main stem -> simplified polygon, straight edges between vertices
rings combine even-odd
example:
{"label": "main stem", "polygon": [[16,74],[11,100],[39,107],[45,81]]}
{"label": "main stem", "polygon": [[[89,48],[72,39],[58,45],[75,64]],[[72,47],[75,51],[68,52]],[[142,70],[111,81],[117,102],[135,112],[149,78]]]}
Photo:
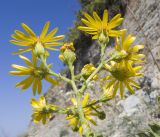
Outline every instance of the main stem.
{"label": "main stem", "polygon": [[77,104],[78,114],[79,112],[80,121],[83,122],[85,121],[83,110],[82,101],[82,96],[77,87],[75,81],[74,66],[70,64],[69,63],[69,67],[71,74],[71,84],[74,92],[75,92]]}

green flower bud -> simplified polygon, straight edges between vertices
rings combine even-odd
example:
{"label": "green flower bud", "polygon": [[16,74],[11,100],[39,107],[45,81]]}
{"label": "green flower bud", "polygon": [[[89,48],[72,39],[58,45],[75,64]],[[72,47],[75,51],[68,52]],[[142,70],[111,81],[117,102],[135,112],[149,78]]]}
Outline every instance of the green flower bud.
{"label": "green flower bud", "polygon": [[36,46],[35,47],[35,53],[37,57],[40,57],[41,55],[45,55],[45,50],[43,46],[40,42],[37,42]]}
{"label": "green flower bud", "polygon": [[109,42],[109,38],[107,34],[101,33],[100,34],[98,39],[101,44],[107,44]]}
{"label": "green flower bud", "polygon": [[106,117],[106,115],[104,111],[102,111],[98,113],[98,118],[102,120],[104,120]]}
{"label": "green flower bud", "polygon": [[73,64],[76,59],[76,56],[74,52],[68,49],[66,50],[65,50],[63,54],[64,58],[64,61],[68,64]]}

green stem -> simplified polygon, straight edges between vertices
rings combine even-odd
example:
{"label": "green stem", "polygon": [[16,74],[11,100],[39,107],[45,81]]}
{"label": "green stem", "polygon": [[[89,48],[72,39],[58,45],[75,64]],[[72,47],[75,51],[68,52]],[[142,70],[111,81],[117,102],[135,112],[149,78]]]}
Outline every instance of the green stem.
{"label": "green stem", "polygon": [[69,64],[69,68],[71,73],[71,84],[74,92],[75,92],[77,104],[77,107],[80,118],[80,121],[83,122],[85,120],[83,110],[82,101],[82,97],[77,87],[75,82],[74,67],[72,64]]}

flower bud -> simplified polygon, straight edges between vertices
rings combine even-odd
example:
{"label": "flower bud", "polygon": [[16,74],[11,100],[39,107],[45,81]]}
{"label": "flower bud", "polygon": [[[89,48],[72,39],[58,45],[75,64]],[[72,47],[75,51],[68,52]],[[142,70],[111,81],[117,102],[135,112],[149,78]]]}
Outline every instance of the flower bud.
{"label": "flower bud", "polygon": [[[66,50],[65,50],[63,54],[64,58],[64,62],[66,62],[68,64],[73,64],[76,59],[76,56],[74,52],[68,49]],[[61,56],[61,58],[62,58],[62,57]]]}
{"label": "flower bud", "polygon": [[102,31],[102,34],[101,32],[98,39],[101,44],[107,44],[109,42],[109,38],[107,34],[105,35]]}
{"label": "flower bud", "polygon": [[98,113],[98,117],[100,120],[104,120],[106,117],[106,115],[104,111],[102,111]]}
{"label": "flower bud", "polygon": [[43,46],[40,42],[37,42],[36,46],[35,47],[35,53],[37,57],[40,57],[41,55],[45,55],[45,50]]}

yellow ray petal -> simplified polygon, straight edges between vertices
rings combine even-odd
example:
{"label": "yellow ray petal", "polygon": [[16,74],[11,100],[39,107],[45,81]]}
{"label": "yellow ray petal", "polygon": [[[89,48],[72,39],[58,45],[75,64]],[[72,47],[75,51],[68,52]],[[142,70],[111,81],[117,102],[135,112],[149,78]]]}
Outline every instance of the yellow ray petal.
{"label": "yellow ray petal", "polygon": [[86,94],[82,102],[82,106],[88,105],[87,104],[90,94]]}
{"label": "yellow ray petal", "polygon": [[128,50],[133,42],[135,41],[136,37],[131,36],[133,35],[128,35],[124,42],[122,47],[124,50]]}
{"label": "yellow ray petal", "polygon": [[17,41],[22,41],[29,42],[32,41],[25,38],[19,36],[15,34],[12,34],[11,37]]}
{"label": "yellow ray petal", "polygon": [[102,22],[100,18],[95,11],[94,13],[93,11],[93,16],[96,21],[100,23]]}
{"label": "yellow ray petal", "polygon": [[38,79],[34,78],[32,89],[34,97],[36,95],[37,85],[37,80]]}
{"label": "yellow ray petal", "polygon": [[42,124],[45,125],[46,123],[46,114],[42,114]]}
{"label": "yellow ray petal", "polygon": [[21,46],[31,46],[32,44],[32,42],[21,41],[11,40],[10,41],[10,42],[16,45]]}
{"label": "yellow ray petal", "polygon": [[40,99],[40,105],[42,105],[42,106],[46,104],[46,101],[44,96],[41,96]]}
{"label": "yellow ray petal", "polygon": [[71,98],[71,100],[74,106],[77,106],[77,102],[75,98]]}
{"label": "yellow ray petal", "polygon": [[123,19],[124,18],[120,18],[116,20],[115,21],[110,23],[109,21],[108,26],[109,30],[110,29],[114,28],[118,26],[122,23]]}
{"label": "yellow ray petal", "polygon": [[48,47],[45,48],[47,49],[57,51],[59,51],[59,49]]}
{"label": "yellow ray petal", "polygon": [[31,76],[29,76],[29,77],[20,82],[16,84],[16,87],[20,87],[23,91],[24,90],[30,87],[33,81],[33,77]]}
{"label": "yellow ray petal", "polygon": [[110,88],[116,81],[116,79],[112,79],[114,80],[109,81],[106,86],[106,88]]}
{"label": "yellow ray petal", "polygon": [[89,27],[79,26],[78,29],[84,31],[92,32],[93,31],[98,31],[96,30],[98,29]]}
{"label": "yellow ray petal", "polygon": [[41,94],[42,90],[42,84],[40,79],[39,78],[37,84],[38,82],[38,94]]}
{"label": "yellow ray petal", "polygon": [[14,64],[11,65],[11,66],[16,69],[22,71],[30,71],[31,69],[26,67]]}
{"label": "yellow ray petal", "polygon": [[16,36],[17,36],[22,40],[26,40],[32,42],[34,42],[35,38],[33,38],[30,36],[29,36],[22,32],[18,30],[13,31],[15,32]]}
{"label": "yellow ray petal", "polygon": [[105,9],[103,14],[103,18],[102,22],[103,20],[103,25],[106,25],[108,21],[108,11],[106,10]]}
{"label": "yellow ray petal", "polygon": [[123,82],[120,82],[120,93],[122,100],[124,97],[124,89]]}
{"label": "yellow ray petal", "polygon": [[47,33],[50,25],[50,24],[49,20],[48,22],[46,22],[40,35],[40,39],[43,39]]}
{"label": "yellow ray petal", "polygon": [[40,106],[39,102],[36,100],[32,98],[31,101],[30,105],[31,104],[34,108],[39,108]]}
{"label": "yellow ray petal", "polygon": [[45,43],[44,45],[45,47],[58,46],[63,45],[63,43],[61,42],[53,42],[49,43]]}
{"label": "yellow ray petal", "polygon": [[33,66],[36,67],[37,67],[37,58],[35,54],[33,53],[35,52],[32,52],[32,56]]}
{"label": "yellow ray petal", "polygon": [[109,24],[111,24],[122,16],[120,15],[122,14],[118,14],[112,18],[109,22]]}
{"label": "yellow ray petal", "polygon": [[54,85],[58,85],[58,81],[56,80],[55,80],[49,76],[46,76],[45,79],[47,81]]}
{"label": "yellow ray petal", "polygon": [[34,33],[30,27],[23,23],[21,25],[26,32],[33,37],[37,37],[35,33]]}
{"label": "yellow ray petal", "polygon": [[85,118],[90,121],[90,122],[96,126],[97,124],[90,116],[86,116]]}
{"label": "yellow ray petal", "polygon": [[116,82],[115,86],[114,87],[113,93],[113,97],[115,97],[119,86],[119,82]]}
{"label": "yellow ray petal", "polygon": [[30,75],[30,71],[10,71],[9,73],[13,75],[17,75],[21,76]]}
{"label": "yellow ray petal", "polygon": [[21,54],[28,51],[32,50],[32,47],[28,47],[30,48],[20,49],[17,51],[12,53],[15,55],[16,54]]}
{"label": "yellow ray petal", "polygon": [[53,37],[56,33],[58,30],[58,28],[53,29],[50,33],[47,33],[49,34],[45,37],[44,42],[45,42],[49,41],[47,40]]}
{"label": "yellow ray petal", "polygon": [[32,67],[33,65],[31,61],[27,58],[25,56],[19,55],[19,56],[23,61],[24,59],[24,61],[28,66]]}
{"label": "yellow ray petal", "polygon": [[47,41],[49,42],[53,42],[61,40],[64,38],[64,35],[60,35],[58,36],[52,37],[52,38]]}
{"label": "yellow ray petal", "polygon": [[82,18],[81,20],[85,25],[89,27],[94,28],[96,27],[95,24],[93,24],[90,22]]}
{"label": "yellow ray petal", "polygon": [[93,25],[95,22],[95,21],[89,14],[85,13],[84,12],[84,16],[88,19],[89,23],[90,21]]}
{"label": "yellow ray petal", "polygon": [[135,45],[134,47],[129,50],[129,51],[134,52],[138,52],[139,50],[144,48],[144,45]]}
{"label": "yellow ray petal", "polygon": [[132,89],[132,85],[131,87],[130,84],[126,81],[124,82],[126,86],[130,93],[134,94],[135,92],[133,88]]}
{"label": "yellow ray petal", "polygon": [[129,84],[130,83],[134,86],[138,88],[140,88],[139,84],[134,81],[130,79],[128,79]]}
{"label": "yellow ray petal", "polygon": [[122,32],[120,31],[114,30],[110,30],[109,32],[109,36],[112,37],[118,37],[122,35]]}

